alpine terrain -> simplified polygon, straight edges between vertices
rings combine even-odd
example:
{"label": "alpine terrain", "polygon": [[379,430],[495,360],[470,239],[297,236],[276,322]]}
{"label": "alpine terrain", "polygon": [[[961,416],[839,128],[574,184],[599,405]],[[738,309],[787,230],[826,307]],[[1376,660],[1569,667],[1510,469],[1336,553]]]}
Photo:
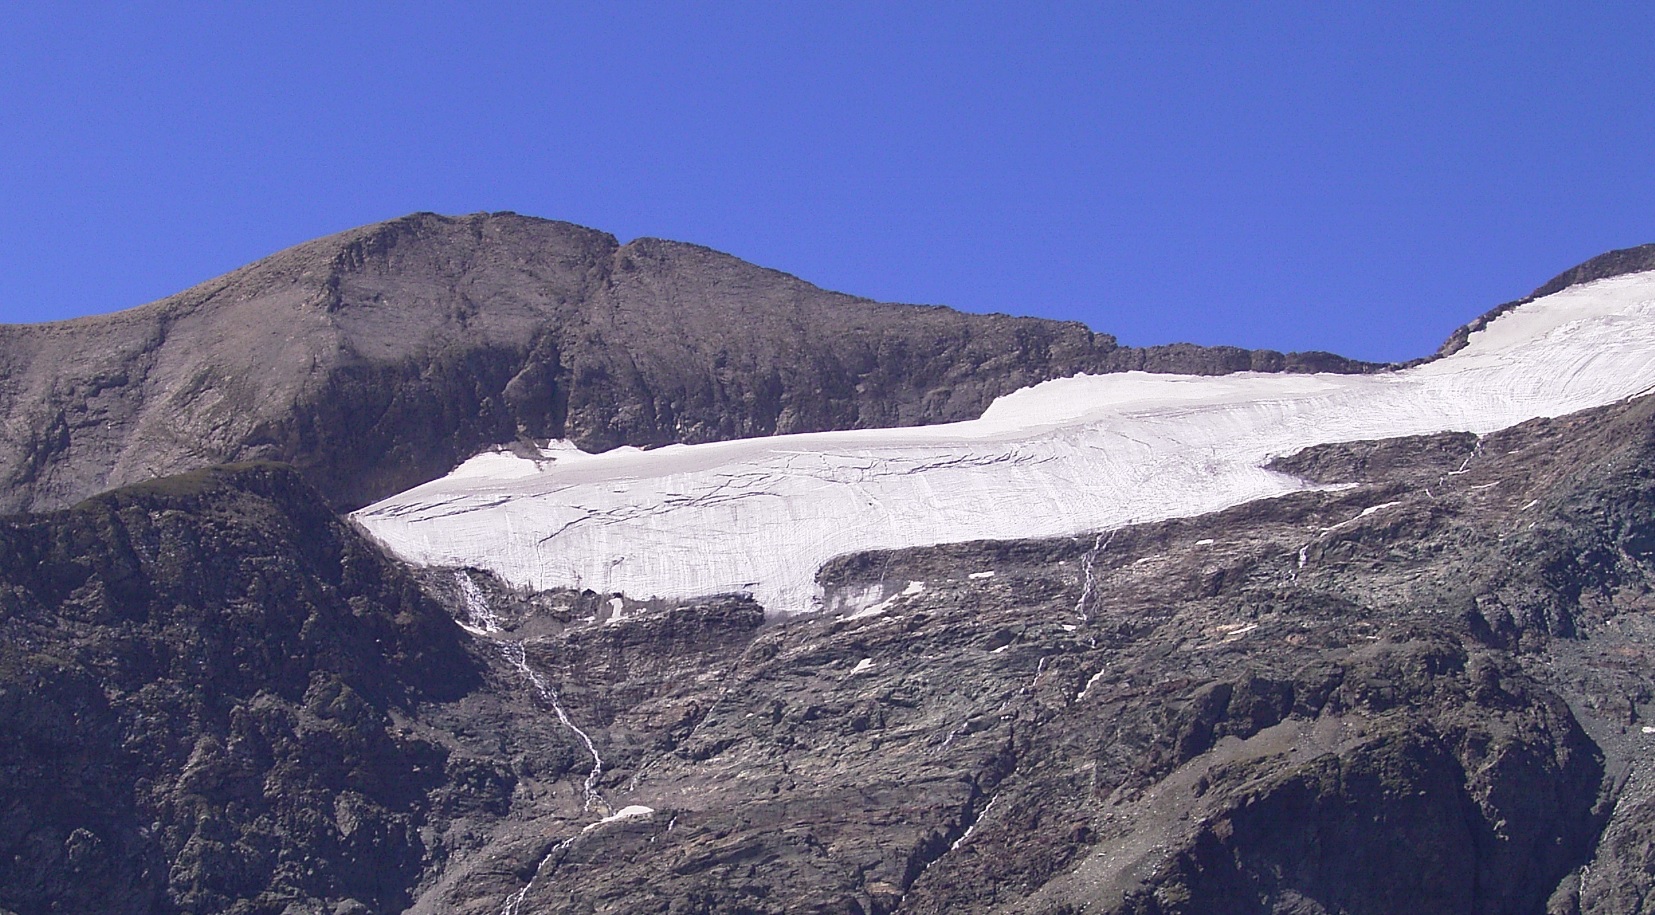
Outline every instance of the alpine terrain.
{"label": "alpine terrain", "polygon": [[1442,350],[1406,365],[1190,345],[1131,348],[1077,324],[884,303],[834,293],[704,248],[505,214],[417,215],[303,244],[157,303],[95,318],[0,330],[0,659],[0,912],[285,915],[612,913],[1134,913],[1606,915],[1655,912],[1655,396],[1655,246],[1611,251],[1450,333]]}

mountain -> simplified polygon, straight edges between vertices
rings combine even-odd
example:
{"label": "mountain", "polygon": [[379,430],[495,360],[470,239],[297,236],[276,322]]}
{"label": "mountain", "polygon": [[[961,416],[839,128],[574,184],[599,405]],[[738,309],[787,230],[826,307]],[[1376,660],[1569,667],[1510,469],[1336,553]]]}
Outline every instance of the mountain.
{"label": "mountain", "polygon": [[568,439],[589,450],[717,440],[774,433],[919,424],[972,418],[1001,394],[1053,377],[1128,369],[1183,372],[1369,370],[1374,367],[1322,353],[1292,354],[1180,345],[1132,349],[1074,323],[885,304],[835,293],[702,247],[648,238],[622,245],[604,232],[506,213],[453,217],[420,214],[305,243],[159,302],[116,314],[44,325],[0,326],[0,511],[55,509],[115,486],[220,463],[266,459],[292,463],[337,507],[352,509],[439,476],[487,445],[523,439]]}
{"label": "mountain", "polygon": [[[137,481],[51,511],[0,518],[0,837],[0,911],[361,915],[376,913],[1185,913],[1494,913],[1572,915],[1655,912],[1655,401],[1637,389],[1654,247],[1610,254],[1473,323],[1430,364],[1361,378],[1076,378],[1058,412],[1125,416],[1121,390],[1154,393],[1141,417],[1180,442],[1186,413],[1228,404],[1230,418],[1267,416],[1255,389],[1361,391],[1354,414],[1386,387],[1466,378],[1379,417],[1461,407],[1484,424],[1458,429],[1307,425],[1253,474],[1278,488],[1200,509],[1117,519],[1084,532],[842,551],[812,573],[824,593],[859,596],[844,609],[781,618],[744,593],[668,598],[511,582],[476,565],[412,567],[340,509],[444,473],[482,445],[507,442],[443,481],[482,490],[582,466],[615,489],[614,465],[788,446],[739,442],[590,456],[544,443],[554,430],[588,446],[738,436],[762,413],[780,430],[974,418],[997,392],[1099,357],[1118,370],[1153,359],[1072,326],[876,304],[834,295],[690,246],[634,242],[520,217],[416,217],[346,236],[398,238],[338,275],[338,306],[299,264],[332,262],[338,238],[299,247],[205,288],[120,316],[5,331],[7,415],[57,403],[69,432],[4,494],[15,505],[49,504],[118,478]],[[550,348],[540,300],[451,277],[557,275],[532,238],[585,239],[676,291],[568,319],[611,332],[602,349]],[[785,375],[792,414],[742,398],[709,401],[692,435],[639,405],[687,404],[667,378],[729,391],[696,360],[724,345],[782,373],[768,348],[793,340],[874,358]],[[789,327],[741,341],[726,325],[650,336],[625,314],[654,302],[755,307]],[[553,422],[530,428],[521,372],[556,367]],[[869,488],[891,513],[923,515],[947,493]],[[1174,348],[1152,356],[1215,371],[1239,367],[1239,351]],[[96,348],[172,315],[147,357]],[[217,465],[142,480],[144,469],[286,453],[297,462]],[[236,407],[312,431],[248,439]],[[891,469],[884,437],[931,433],[870,431],[862,478]],[[636,374],[582,375],[572,353],[626,359]],[[1088,464],[1073,480],[1116,498],[1128,491]],[[488,233],[521,233],[525,261],[508,261]],[[1038,388],[997,403],[981,423],[1043,398]],[[91,364],[130,366],[92,394]],[[861,379],[809,399],[806,378]],[[1525,376],[1536,401],[1498,417]],[[578,302],[618,303],[626,277]],[[749,294],[706,279],[750,270]],[[1248,355],[1265,367],[1310,367],[1304,360]],[[350,353],[326,356],[317,341],[350,339]],[[1165,414],[1168,384],[1194,398]],[[167,385],[211,364],[195,388]],[[772,552],[797,549],[778,526]]]}

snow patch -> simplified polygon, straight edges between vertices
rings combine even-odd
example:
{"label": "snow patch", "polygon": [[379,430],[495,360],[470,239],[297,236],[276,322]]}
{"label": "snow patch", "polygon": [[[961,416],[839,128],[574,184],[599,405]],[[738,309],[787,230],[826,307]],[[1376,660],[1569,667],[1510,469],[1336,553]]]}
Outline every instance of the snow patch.
{"label": "snow patch", "polygon": [[1091,676],[1080,691],[1076,695],[1074,701],[1081,701],[1087,696],[1090,690],[1098,681],[1104,677],[1109,668],[1105,667],[1099,669],[1095,674]]}
{"label": "snow patch", "polygon": [[846,619],[858,619],[882,614],[888,611],[899,599],[923,594],[926,584],[922,581],[910,581],[905,589],[896,595],[848,615]]}
{"label": "snow patch", "polygon": [[[1363,518],[1368,517],[1380,511],[1402,504],[1402,501],[1392,501],[1363,508],[1357,515],[1335,525],[1321,529],[1322,534],[1330,533],[1341,529],[1355,523]],[[1301,551],[1300,567],[1302,568],[1304,560],[1304,551]]]}
{"label": "snow patch", "polygon": [[585,827],[583,831],[588,831],[606,824],[624,820],[645,817],[652,817],[656,811],[651,807],[640,805],[629,805]]}
{"label": "snow patch", "polygon": [[886,588],[883,582],[875,582],[862,587],[852,587],[840,589],[825,593],[821,601],[827,611],[842,613],[853,616],[880,602],[884,597]]}

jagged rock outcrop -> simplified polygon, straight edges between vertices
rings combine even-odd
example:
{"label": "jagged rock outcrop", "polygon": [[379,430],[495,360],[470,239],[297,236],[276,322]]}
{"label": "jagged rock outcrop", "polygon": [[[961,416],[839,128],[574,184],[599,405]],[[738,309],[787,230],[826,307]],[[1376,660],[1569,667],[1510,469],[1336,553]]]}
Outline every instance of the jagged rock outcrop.
{"label": "jagged rock outcrop", "polygon": [[290,467],[251,465],[171,478],[114,492],[63,512],[0,521],[0,786],[0,906],[17,912],[210,913],[395,912],[409,904],[409,890],[439,852],[421,833],[454,795],[488,793],[464,781],[464,759],[408,728],[409,712],[423,702],[464,694],[480,685],[480,669],[442,608],[420,592],[412,577],[338,519]]}
{"label": "jagged rock outcrop", "polygon": [[0,326],[0,511],[60,508],[104,489],[216,463],[265,459],[294,463],[338,508],[353,508],[438,476],[485,446],[519,438],[569,438],[589,450],[843,428],[933,423],[974,417],[996,396],[1055,376],[1128,369],[1212,373],[1244,369],[1361,371],[1373,367],[1332,356],[1179,345],[1131,349],[1075,323],[884,304],[828,291],[695,245],[644,238],[623,246],[603,232],[506,213],[449,217],[421,214],[305,243],[162,301],[120,313],[53,324]]}

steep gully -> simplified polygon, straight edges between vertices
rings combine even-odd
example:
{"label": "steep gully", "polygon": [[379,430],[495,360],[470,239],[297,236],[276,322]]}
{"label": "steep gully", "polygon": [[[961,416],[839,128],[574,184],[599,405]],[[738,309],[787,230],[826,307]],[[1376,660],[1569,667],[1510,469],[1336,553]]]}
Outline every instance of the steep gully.
{"label": "steep gully", "polygon": [[[461,625],[475,635],[492,641],[505,659],[533,687],[535,694],[551,708],[558,719],[582,744],[593,761],[582,787],[584,797],[582,812],[597,808],[604,817],[597,825],[615,818],[645,815],[653,812],[648,808],[636,806],[625,808],[617,814],[612,814],[597,787],[604,771],[604,762],[592,737],[572,720],[557,691],[528,661],[525,640],[516,640],[505,637],[503,628],[487,597],[464,570],[456,570],[454,574],[464,613]],[[544,872],[558,860],[575,841],[575,835],[556,844],[537,865],[528,883],[508,897],[501,910],[501,915],[518,915],[526,897],[541,879]]]}

